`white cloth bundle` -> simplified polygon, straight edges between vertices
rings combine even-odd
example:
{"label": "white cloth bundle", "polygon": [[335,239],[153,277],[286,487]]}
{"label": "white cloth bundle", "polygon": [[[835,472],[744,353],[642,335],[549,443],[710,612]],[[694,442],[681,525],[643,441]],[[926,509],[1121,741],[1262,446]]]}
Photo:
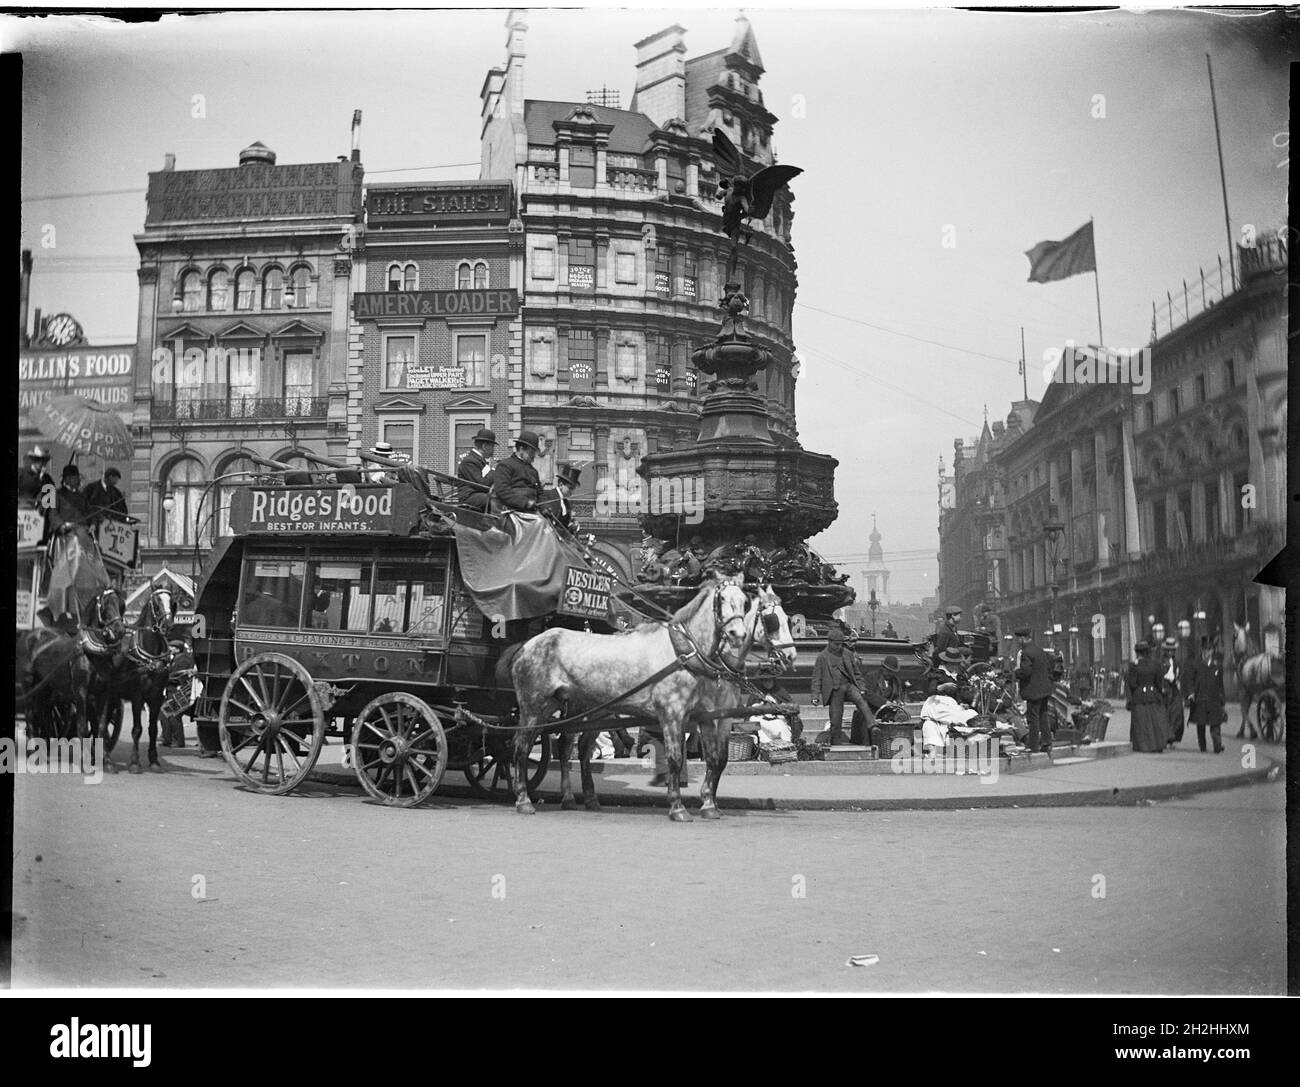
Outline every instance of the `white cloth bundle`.
{"label": "white cloth bundle", "polygon": [[948,738],[948,724],[963,725],[979,714],[977,710],[963,706],[950,696],[944,695],[931,695],[921,708],[922,724],[922,746],[944,746]]}

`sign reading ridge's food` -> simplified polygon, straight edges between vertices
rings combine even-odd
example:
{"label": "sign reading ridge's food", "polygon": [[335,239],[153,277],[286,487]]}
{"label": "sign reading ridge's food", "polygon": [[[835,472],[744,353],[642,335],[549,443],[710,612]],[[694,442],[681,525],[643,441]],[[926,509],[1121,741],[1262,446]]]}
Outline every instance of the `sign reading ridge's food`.
{"label": "sign reading ridge's food", "polygon": [[343,485],[319,487],[246,487],[236,491],[231,504],[230,524],[234,533],[289,533],[304,532],[350,534],[407,534],[421,505],[414,489],[406,486]]}

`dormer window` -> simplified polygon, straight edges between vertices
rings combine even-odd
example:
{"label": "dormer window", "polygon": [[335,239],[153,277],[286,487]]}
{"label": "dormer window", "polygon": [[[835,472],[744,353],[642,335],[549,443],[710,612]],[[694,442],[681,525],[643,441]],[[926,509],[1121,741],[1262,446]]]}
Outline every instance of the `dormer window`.
{"label": "dormer window", "polygon": [[595,152],[592,146],[571,146],[569,154],[570,165],[569,174],[569,183],[572,188],[595,188]]}

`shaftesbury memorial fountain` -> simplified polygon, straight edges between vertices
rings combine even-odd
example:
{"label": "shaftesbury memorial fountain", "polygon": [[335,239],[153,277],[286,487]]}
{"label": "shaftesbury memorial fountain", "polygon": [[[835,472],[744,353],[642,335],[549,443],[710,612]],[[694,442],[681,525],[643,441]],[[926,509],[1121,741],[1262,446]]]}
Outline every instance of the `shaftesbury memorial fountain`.
{"label": "shaftesbury memorial fountain", "polygon": [[830,526],[838,515],[832,489],[836,458],[804,449],[791,439],[775,440],[769,431],[769,414],[753,376],[771,364],[773,357],[744,331],[744,314],[749,304],[737,282],[727,282],[720,306],[724,315],[719,336],[691,356],[698,370],[714,377],[706,384],[697,440],[692,447],[645,455],[639,469],[652,496],[699,494],[702,480],[703,510],[700,524],[683,524],[682,512],[670,502],[652,502],[640,521],[648,537],[638,592],[670,610],[684,605],[697,591],[698,583],[711,569],[774,585],[789,615],[802,615],[812,628],[825,628],[835,610],[854,602],[855,591],[803,542]]}

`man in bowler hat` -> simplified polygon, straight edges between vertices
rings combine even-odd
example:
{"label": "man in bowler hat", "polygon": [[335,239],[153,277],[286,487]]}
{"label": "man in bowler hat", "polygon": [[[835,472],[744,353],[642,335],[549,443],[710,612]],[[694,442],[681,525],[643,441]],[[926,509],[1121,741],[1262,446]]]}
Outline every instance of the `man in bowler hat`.
{"label": "man in bowler hat", "polygon": [[494,479],[493,462],[496,440],[494,432],[486,428],[480,428],[474,437],[473,447],[462,456],[457,466],[457,479],[468,481],[467,485],[458,487],[457,493],[458,501],[461,505],[480,511],[487,511],[489,492]]}
{"label": "man in bowler hat", "polygon": [[946,650],[961,650],[962,642],[957,629],[962,609],[954,605],[946,608],[944,622],[935,637],[932,653],[932,668],[939,668],[941,654]]}
{"label": "man in bowler hat", "polygon": [[1020,644],[1020,649],[1015,673],[1019,683],[1021,697],[1025,699],[1028,731],[1027,745],[1031,751],[1051,752],[1051,732],[1046,720],[1046,712],[1053,688],[1049,673],[1049,661],[1044,651],[1033,642],[1031,629],[1025,625],[1014,632]]}
{"label": "man in bowler hat", "polygon": [[540,450],[540,442],[536,432],[524,429],[515,441],[513,454],[496,465],[492,487],[492,497],[507,509],[522,512],[537,512],[542,495],[540,477],[533,463]]}
{"label": "man in bowler hat", "polygon": [[811,688],[813,706],[820,705],[824,697],[829,708],[830,742],[832,746],[843,744],[842,721],[845,701],[851,701],[862,715],[866,734],[876,726],[875,716],[862,692],[865,682],[854,654],[845,647],[845,631],[837,624],[832,626],[827,636],[827,647],[817,658],[814,664]]}

